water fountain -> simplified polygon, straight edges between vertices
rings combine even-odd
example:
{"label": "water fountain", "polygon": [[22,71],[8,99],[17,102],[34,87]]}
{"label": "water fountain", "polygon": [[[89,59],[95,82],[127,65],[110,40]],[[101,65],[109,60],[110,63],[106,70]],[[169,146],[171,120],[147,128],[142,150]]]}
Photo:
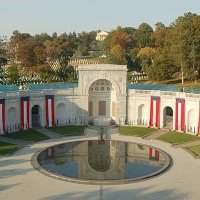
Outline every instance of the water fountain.
{"label": "water fountain", "polygon": [[115,122],[112,118],[104,117],[96,117],[98,118],[93,118],[90,122],[88,126],[85,130],[84,133],[84,135],[89,136],[98,136],[98,137],[101,141],[105,139],[111,139],[111,134],[118,133],[118,128]]}

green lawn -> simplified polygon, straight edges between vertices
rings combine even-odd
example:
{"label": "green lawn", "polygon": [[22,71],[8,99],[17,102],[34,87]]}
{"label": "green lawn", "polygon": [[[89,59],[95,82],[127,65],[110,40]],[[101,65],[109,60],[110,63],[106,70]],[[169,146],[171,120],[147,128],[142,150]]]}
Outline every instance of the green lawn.
{"label": "green lawn", "polygon": [[32,129],[30,129],[28,130],[20,131],[12,133],[10,133],[4,136],[4,137],[8,137],[9,138],[23,140],[33,142],[41,141],[42,140],[49,139],[48,137]]}
{"label": "green lawn", "polygon": [[158,139],[172,144],[181,144],[187,142],[198,140],[200,139],[200,137],[195,136],[183,133],[178,133],[174,131],[175,132],[169,132],[159,137]]}
{"label": "green lawn", "polygon": [[200,155],[200,145],[195,145],[197,146],[188,147],[187,150],[191,151],[194,155],[199,157]]}
{"label": "green lawn", "polygon": [[4,155],[12,153],[17,150],[17,145],[8,143],[0,142],[0,155]]}
{"label": "green lawn", "polygon": [[133,136],[137,136],[141,137],[149,135],[157,129],[150,128],[140,127],[124,126],[122,127],[120,127],[119,130],[120,134],[124,135]]}
{"label": "green lawn", "polygon": [[64,126],[60,127],[51,128],[49,129],[61,135],[66,136],[79,136],[83,135],[85,126]]}

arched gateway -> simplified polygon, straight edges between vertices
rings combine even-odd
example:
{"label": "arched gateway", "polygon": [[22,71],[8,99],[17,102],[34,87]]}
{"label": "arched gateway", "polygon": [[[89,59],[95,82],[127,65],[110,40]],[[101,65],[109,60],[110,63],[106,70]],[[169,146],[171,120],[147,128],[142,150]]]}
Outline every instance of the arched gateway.
{"label": "arched gateway", "polygon": [[89,115],[90,119],[105,118],[103,119],[107,118],[109,120],[113,119],[114,121],[116,116],[117,111],[116,102],[116,93],[114,88],[113,87],[111,82],[105,79],[99,79],[101,80],[97,80],[93,83],[92,84],[89,89],[88,105]]}
{"label": "arched gateway", "polygon": [[79,66],[79,91],[82,96],[87,98],[87,106],[86,110],[88,110],[89,120],[93,120],[97,118],[109,118],[114,120],[118,123],[124,123],[126,119],[127,113],[126,100],[127,102],[127,69],[125,65],[115,65],[101,64],[99,65],[83,65]]}
{"label": "arched gateway", "polygon": [[171,107],[167,106],[166,106],[163,111],[163,126],[164,128],[173,129],[173,109]]}
{"label": "arched gateway", "polygon": [[40,112],[41,114],[41,109],[39,105],[34,105],[32,108],[31,112],[32,122],[32,127],[40,127],[41,125],[41,116]]}

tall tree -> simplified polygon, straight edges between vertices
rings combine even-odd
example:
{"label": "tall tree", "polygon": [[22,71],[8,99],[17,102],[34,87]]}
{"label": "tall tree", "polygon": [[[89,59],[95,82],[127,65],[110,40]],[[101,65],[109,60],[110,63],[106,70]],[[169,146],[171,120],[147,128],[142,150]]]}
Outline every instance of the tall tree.
{"label": "tall tree", "polygon": [[150,25],[146,23],[142,23],[136,31],[137,40],[139,48],[143,48],[149,46],[149,48],[152,44],[152,37],[153,29]]}

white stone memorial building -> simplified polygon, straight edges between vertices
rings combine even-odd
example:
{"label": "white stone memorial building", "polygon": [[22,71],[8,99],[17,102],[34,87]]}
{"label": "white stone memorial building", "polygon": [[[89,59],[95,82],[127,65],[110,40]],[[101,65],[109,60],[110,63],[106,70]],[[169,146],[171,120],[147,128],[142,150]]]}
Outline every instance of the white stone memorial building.
{"label": "white stone memorial building", "polygon": [[3,134],[16,131],[20,129],[27,129],[33,127],[47,127],[67,125],[86,125],[90,122],[94,122],[100,120],[110,123],[111,121],[121,125],[127,124],[133,126],[142,126],[160,128],[165,128],[193,134],[199,134],[200,122],[200,94],[193,92],[179,92],[175,86],[154,84],[127,84],[127,67],[124,65],[100,64],[92,64],[90,65],[80,65],[78,68],[78,83],[63,83],[35,84],[29,85],[26,90],[21,90],[16,87],[11,85],[0,86],[0,133]]}

